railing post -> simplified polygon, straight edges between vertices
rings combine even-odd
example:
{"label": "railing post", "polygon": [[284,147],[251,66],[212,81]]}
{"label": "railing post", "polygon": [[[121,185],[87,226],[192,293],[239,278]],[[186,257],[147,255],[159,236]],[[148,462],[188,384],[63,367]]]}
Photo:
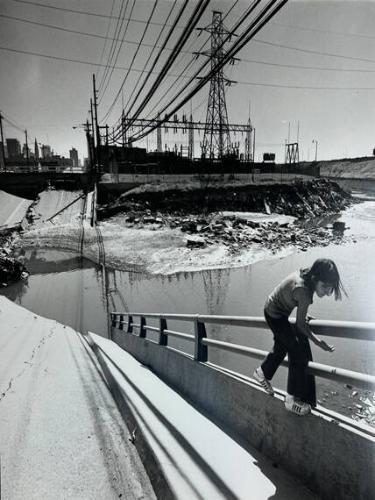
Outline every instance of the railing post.
{"label": "railing post", "polygon": [[110,313],[111,317],[111,327],[116,327],[117,319],[117,315],[113,313]]}
{"label": "railing post", "polygon": [[141,316],[140,319],[140,328],[139,337],[141,338],[145,338],[146,336],[146,332],[145,328],[146,322],[145,317]]}
{"label": "railing post", "polygon": [[128,322],[127,329],[127,333],[133,333],[133,327],[132,325],[133,321],[133,317],[130,315],[128,315]]}
{"label": "railing post", "polygon": [[194,360],[199,361],[206,362],[208,358],[208,351],[207,346],[201,343],[201,339],[207,337],[206,332],[205,325],[202,321],[201,323],[197,317],[194,321],[195,344],[194,355]]}
{"label": "railing post", "polygon": [[165,333],[164,335],[164,330],[167,329],[167,322],[165,318],[161,317],[160,318],[160,327],[159,344],[164,346],[168,345],[168,337]]}
{"label": "railing post", "polygon": [[124,320],[124,315],[120,314],[119,317],[119,324],[118,328],[121,330],[125,329],[124,328],[123,322]]}

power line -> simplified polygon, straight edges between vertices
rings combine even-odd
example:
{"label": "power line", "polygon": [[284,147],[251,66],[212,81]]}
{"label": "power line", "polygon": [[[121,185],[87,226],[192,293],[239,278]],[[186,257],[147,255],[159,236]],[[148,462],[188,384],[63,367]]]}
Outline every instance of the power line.
{"label": "power line", "polygon": [[[4,50],[10,52],[36,56],[50,59],[63,61],[67,62],[71,62],[75,63],[88,65],[92,66],[96,66],[99,64],[96,62],[90,62],[77,59],[66,58],[57,56],[53,56],[40,53],[31,51],[26,51],[17,49],[13,49],[5,47],[0,46],[0,50]],[[118,66],[117,68],[120,69],[127,69]],[[107,66],[103,64],[102,64],[99,66]]]}
{"label": "power line", "polygon": [[[117,19],[114,36],[112,40],[111,45],[108,56],[105,70],[104,70],[102,78],[98,86],[98,96],[105,84],[110,69],[109,67],[112,63],[116,49],[119,46],[117,38],[120,34],[125,18],[126,11],[130,0],[126,0],[125,10],[124,7],[125,0],[122,0],[120,11]],[[121,48],[129,22],[128,20],[123,35],[120,45],[120,49]],[[133,0],[133,6],[131,12],[134,8],[135,0]],[[114,70],[112,68],[111,77]],[[117,62],[117,57],[115,62]],[[109,77],[108,82],[109,82]]]}
{"label": "power line", "polygon": [[[222,42],[221,46],[216,49],[220,50],[228,39],[230,38],[231,34],[236,31],[239,27],[256,8],[260,2],[260,0],[253,0],[252,4],[246,9],[244,13],[240,18],[235,24]],[[169,100],[169,104],[165,106],[159,114],[162,114],[168,107],[170,103],[175,101],[185,90],[187,90],[198,76],[201,71],[208,65],[210,59],[207,59],[207,61],[201,65],[200,69],[191,77],[189,82],[180,90],[176,96]],[[229,10],[226,15],[224,20],[238,2],[236,1],[233,6]],[[194,90],[192,95],[201,89],[203,85],[197,90],[194,93]],[[156,103],[154,107],[150,113],[151,113],[158,104]],[[167,89],[168,93],[173,84]],[[145,106],[146,103],[142,103],[141,106]],[[181,76],[185,71],[184,71],[179,75]],[[159,100],[159,104],[160,103],[163,98]],[[191,65],[192,61],[188,64]],[[213,74],[212,70],[210,74]],[[273,2],[277,0],[272,0]],[[178,77],[176,81],[178,81]],[[141,109],[139,112],[143,110]]]}
{"label": "power line", "polygon": [[[103,14],[98,14],[93,12],[76,10],[65,8],[53,6],[45,4],[38,2],[34,2],[27,0],[11,0],[11,1],[19,3],[27,4],[45,8],[77,14],[79,14],[102,18],[110,19],[111,16]],[[124,19],[131,21],[143,24],[145,24],[145,21],[138,19],[128,18],[130,19]],[[154,22],[153,25],[160,26],[163,24]],[[113,16],[112,19],[117,19],[117,16]]]}
{"label": "power line", "polygon": [[[166,120],[175,113],[189,100],[198,92],[202,89],[215,73],[225,66],[235,55],[239,51],[258,33],[287,2],[288,0],[270,0],[260,11],[245,29],[232,46],[214,67],[204,76],[200,78],[199,82],[185,97],[181,97],[181,101],[176,103],[171,111],[167,112],[164,118]],[[230,31],[232,34],[241,25],[259,4],[261,0],[254,0],[253,4],[245,11],[245,13]],[[148,131],[144,132],[140,132],[134,137],[132,141],[140,139],[156,128],[156,125],[150,127]],[[196,75],[187,84],[174,98],[171,102],[174,103],[189,86],[197,75]],[[217,50],[220,50],[230,35],[228,34],[220,46]],[[159,111],[159,114],[164,113],[170,105],[166,105],[163,109]],[[202,67],[203,69],[207,64],[207,60]]]}
{"label": "power line", "polygon": [[[150,24],[150,22],[154,14],[159,0],[155,0],[154,3],[153,7],[150,14],[139,43],[134,55],[133,56],[130,66],[123,80],[119,93],[120,93],[127,79],[132,68],[134,62],[136,58],[141,47],[142,43]],[[116,64],[119,53],[119,51],[118,51],[115,63]],[[104,95],[106,88],[103,92],[103,96]],[[113,68],[111,74],[112,75],[113,73]],[[135,0],[133,6],[133,8],[135,4]],[[126,29],[125,31],[124,35],[125,37]],[[111,77],[112,76],[110,76],[109,81]]]}
{"label": "power line", "polygon": [[[116,96],[115,100],[112,105],[113,106],[119,96],[126,81],[135,59],[141,46],[140,43],[142,42],[145,35],[147,31],[149,26],[149,22],[148,22],[143,32],[141,39],[133,56],[130,66],[123,80],[123,82]],[[151,13],[149,17],[148,21],[151,20],[157,6],[158,0],[155,0]],[[111,74],[107,82],[107,85],[102,93],[101,102],[109,83],[111,77],[113,73],[114,69],[112,69]],[[116,58],[115,63],[116,64],[122,44],[122,41],[118,50]],[[124,32],[123,39],[124,39],[128,25],[127,25]],[[134,0],[131,12],[133,11],[135,4],[135,0]],[[108,110],[106,117],[110,112]]]}
{"label": "power line", "polygon": [[325,87],[303,86],[291,85],[275,84],[263,83],[249,82],[237,81],[236,83],[240,85],[260,86],[264,87],[283,88],[294,89],[317,90],[335,90],[356,91],[375,90],[375,87]]}
{"label": "power line", "polygon": [[299,51],[300,52],[326,56],[341,58],[351,60],[355,60],[365,62],[375,63],[375,60],[371,59],[355,57],[350,56],[346,56],[338,54],[316,51],[308,49],[302,49],[285,45],[275,43],[257,39],[254,38],[253,42],[275,47],[288,49],[289,50]]}
{"label": "power line", "polygon": [[[164,64],[160,74],[156,79],[153,85],[140,105],[133,115],[135,119],[144,108],[158,87],[177,57],[198,22],[209,4],[210,0],[199,0],[189,20],[172,51],[167,60]],[[109,111],[107,112],[106,116],[108,116],[119,96],[123,85],[122,85],[111,106]]]}
{"label": "power line", "polygon": [[288,64],[274,63],[256,60],[248,59],[241,58],[241,62],[247,62],[252,63],[269,66],[288,68],[296,69],[325,71],[342,72],[367,73],[375,73],[375,70],[361,69],[334,68],[321,67],[317,66],[307,66]]}
{"label": "power line", "polygon": [[[176,85],[178,81],[183,78],[189,78],[189,76],[185,76],[187,71],[193,63],[197,60],[196,56],[197,52],[194,52],[194,58],[185,66],[183,71],[179,74],[175,81],[171,84],[165,92],[163,98],[158,101],[149,112],[150,115],[154,110],[161,102],[163,99],[167,99],[167,95],[172,88],[176,91]],[[223,17],[223,23],[235,7],[240,0],[235,0],[232,6],[231,6]],[[192,54],[189,49],[194,45],[194,40],[186,51],[180,51],[186,55],[181,59],[180,64],[182,64],[187,54]],[[198,52],[199,54],[210,39],[210,34],[204,43],[201,46]],[[196,75],[200,72],[198,71]],[[172,76],[171,74],[167,76]],[[248,8],[251,9],[251,6]],[[238,23],[241,24],[241,21]],[[255,3],[253,0],[253,4]],[[202,31],[199,32],[202,33]]]}
{"label": "power line", "polygon": [[[108,37],[111,23],[111,19],[109,19],[106,32],[105,39],[103,47],[101,54],[99,65],[100,64],[102,63],[105,50],[105,49],[107,45]],[[110,15],[112,18],[112,15],[115,3],[115,0],[112,0],[112,3]],[[98,79],[98,70],[100,66],[98,66],[96,72],[96,76]]]}
{"label": "power line", "polygon": [[[178,0],[174,0],[167,17],[164,26],[161,30],[156,41],[154,46],[144,65],[142,73],[139,76],[131,94],[128,99],[130,102],[136,90],[144,73],[149,62],[154,52],[158,47],[157,45],[162,35],[168,21],[172,14]],[[159,53],[155,59],[142,84],[142,88],[139,88],[138,92],[133,101],[129,106],[129,113],[134,104],[138,98],[142,90],[144,89],[149,77],[150,77],[160,55],[161,55],[162,47]],[[165,46],[167,42],[165,41],[163,45]]]}
{"label": "power line", "polygon": [[283,27],[285,27],[289,29],[293,29],[303,31],[307,31],[327,34],[344,36],[360,38],[371,39],[375,39],[375,36],[362,34],[358,33],[342,32],[339,31],[325,30],[317,28],[309,28],[292,25],[281,23],[275,22],[271,24],[273,25]]}
{"label": "power line", "polygon": [[[275,63],[241,58],[241,61],[271,66],[291,68],[302,69],[325,71],[348,72],[371,73],[375,72],[375,70],[363,69],[334,68],[330,68],[315,66],[304,66],[288,64]],[[0,17],[39,26],[75,34],[106,40],[120,40],[120,38],[113,38],[102,35],[70,29],[54,25],[33,21],[26,19],[0,14]],[[363,59],[336,54],[318,53],[321,55],[327,55],[346,59],[363,61]],[[161,47],[155,44],[142,43],[142,47],[148,47],[156,49]],[[134,45],[138,45],[138,43],[132,40],[124,40],[124,43]],[[289,49],[294,50],[298,50],[302,52],[309,52],[306,50],[293,47],[286,47]],[[115,69],[128,69],[118,65]],[[99,63],[92,63],[93,65],[106,66]],[[191,52],[181,50],[181,52],[186,54]],[[165,50],[171,51],[171,48],[165,47]],[[366,60],[366,62],[375,62],[375,60]],[[276,46],[281,47],[283,46],[275,44]],[[257,41],[260,43],[267,43],[265,42]],[[167,23],[165,26],[169,26]]]}
{"label": "power line", "polygon": [[25,129],[19,126],[14,123],[8,118],[3,114],[2,116],[5,122],[12,127],[23,133]]}
{"label": "power line", "polygon": [[[96,66],[99,64],[96,62],[91,62],[75,59],[66,58],[55,56],[48,55],[35,52],[12,49],[5,47],[0,46],[0,50],[8,51],[13,53],[17,53],[25,55],[29,55],[67,62],[87,65],[92,66]],[[238,84],[249,85],[254,85],[271,86],[280,87],[276,84],[261,83],[241,82],[237,82]],[[348,87],[346,88],[337,88],[337,90],[375,90],[375,88],[371,87],[366,87],[362,88],[356,87]],[[335,88],[331,87],[316,87],[315,90],[335,90]],[[130,68],[117,66],[116,69],[128,70]],[[138,69],[132,69],[133,72],[138,72],[140,73],[144,70]],[[295,88],[315,89],[313,87],[304,87],[300,86]],[[169,74],[169,76],[175,77],[177,75]],[[285,86],[285,88],[293,88],[290,86]],[[101,66],[105,66],[103,63]],[[187,78],[192,78],[190,77],[184,77]]]}

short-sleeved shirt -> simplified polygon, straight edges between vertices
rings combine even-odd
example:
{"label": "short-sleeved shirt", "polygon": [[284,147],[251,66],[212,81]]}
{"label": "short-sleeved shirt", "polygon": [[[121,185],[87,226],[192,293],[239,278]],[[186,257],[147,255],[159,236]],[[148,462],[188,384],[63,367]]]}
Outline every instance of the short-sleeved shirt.
{"label": "short-sleeved shirt", "polygon": [[272,292],[266,301],[265,310],[270,317],[274,318],[289,317],[294,308],[297,307],[298,303],[296,297],[295,291],[300,288],[303,293],[302,296],[302,300],[306,300],[306,304],[309,305],[313,302],[313,294],[310,289],[306,286],[304,281],[301,277],[299,271],[296,271],[285,278]]}

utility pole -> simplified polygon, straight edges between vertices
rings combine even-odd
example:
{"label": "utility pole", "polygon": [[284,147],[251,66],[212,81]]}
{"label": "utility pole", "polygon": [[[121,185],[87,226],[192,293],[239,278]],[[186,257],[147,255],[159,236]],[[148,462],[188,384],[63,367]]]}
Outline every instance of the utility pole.
{"label": "utility pole", "polygon": [[95,74],[93,74],[93,86],[94,106],[95,118],[94,116],[95,121],[96,141],[96,146],[97,152],[96,156],[97,162],[97,172],[99,172],[100,168],[100,132],[98,124],[97,107],[97,95],[95,78]]}
{"label": "utility pole", "polygon": [[314,140],[313,138],[312,143],[315,143],[315,163],[317,160],[317,154],[318,146],[318,142],[315,138]]}
{"label": "utility pole", "polygon": [[92,137],[93,143],[93,147],[95,147],[95,134],[94,121],[93,104],[92,98],[90,98],[90,109],[91,121]]}
{"label": "utility pole", "polygon": [[122,109],[121,124],[122,145],[123,149],[124,148],[126,144],[126,136],[125,119],[125,114],[124,109]]}
{"label": "utility pole", "polygon": [[157,129],[157,151],[161,153],[162,151],[162,131],[160,119],[160,114],[158,117],[158,125],[156,131]]}
{"label": "utility pole", "polygon": [[4,171],[5,173],[6,171],[5,152],[4,141],[3,129],[2,122],[2,115],[0,111],[0,125],[1,143],[1,149],[2,160],[0,163],[0,165]]}
{"label": "utility pole", "polygon": [[191,161],[192,160],[194,156],[194,134],[193,121],[192,110],[190,113],[190,120],[188,126],[188,157]]}

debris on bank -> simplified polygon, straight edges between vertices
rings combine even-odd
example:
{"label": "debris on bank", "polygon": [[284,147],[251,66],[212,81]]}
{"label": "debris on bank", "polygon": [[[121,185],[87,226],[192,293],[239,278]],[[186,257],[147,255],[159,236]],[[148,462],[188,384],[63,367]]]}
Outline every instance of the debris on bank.
{"label": "debris on bank", "polygon": [[[236,253],[254,244],[260,244],[274,253],[287,246],[293,246],[303,251],[313,246],[325,246],[343,241],[345,228],[342,222],[319,226],[315,223],[305,223],[320,217],[339,213],[355,201],[335,183],[321,179],[303,183],[299,182],[287,185],[259,186],[242,186],[210,187],[205,190],[185,188],[179,191],[175,188],[153,185],[148,188],[144,185],[121,195],[116,202],[99,208],[97,216],[101,219],[117,214],[116,219],[121,218],[127,228],[147,229],[178,228],[186,235],[186,247],[191,248],[203,248],[207,246],[221,244],[225,245],[230,253]],[[267,215],[275,214],[292,216],[288,222],[268,221],[259,222],[252,220],[251,213],[262,212]],[[241,211],[235,215],[231,212],[222,211]]]}
{"label": "debris on bank", "polygon": [[2,250],[0,253],[0,288],[8,286],[10,283],[19,281],[20,279],[26,280],[29,275],[28,271],[24,265],[20,260],[13,257],[4,256]]}
{"label": "debris on bank", "polygon": [[22,257],[17,259],[12,256],[14,243],[17,238],[17,231],[2,231],[0,234],[0,288],[4,287],[13,282],[19,281],[21,279],[27,279],[29,274],[22,261]]}
{"label": "debris on bank", "polygon": [[349,389],[349,397],[352,401],[351,405],[347,408],[351,414],[352,419],[356,420],[360,422],[365,423],[374,427],[375,425],[375,394],[370,390],[354,390],[350,384],[346,384],[346,389]]}

